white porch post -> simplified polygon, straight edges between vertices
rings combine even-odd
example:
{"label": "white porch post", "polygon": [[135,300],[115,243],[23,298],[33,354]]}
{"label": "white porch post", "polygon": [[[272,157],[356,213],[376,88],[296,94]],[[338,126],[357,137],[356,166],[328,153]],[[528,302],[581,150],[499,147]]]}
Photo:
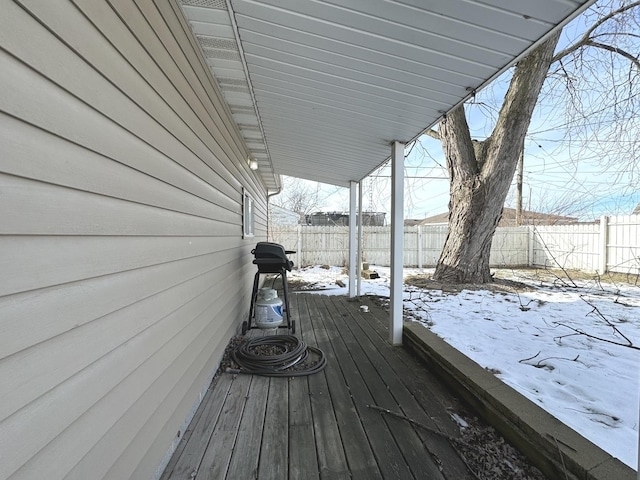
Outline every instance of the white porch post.
{"label": "white porch post", "polygon": [[356,296],[356,257],[357,242],[356,235],[356,210],[357,188],[357,182],[351,180],[350,185],[350,197],[349,220],[349,283],[348,292],[350,299]]}
{"label": "white porch post", "polygon": [[357,235],[358,239],[357,254],[357,267],[356,271],[357,279],[356,285],[357,285],[356,291],[356,295],[361,296],[362,274],[363,248],[363,233],[362,235],[363,227],[363,218],[362,201],[363,197],[362,180],[358,184],[358,219],[359,219],[357,227],[358,227]]}
{"label": "white porch post", "polygon": [[391,276],[390,309],[389,340],[392,345],[402,345],[403,312],[403,244],[404,222],[403,204],[404,190],[404,144],[394,140],[392,147],[392,190],[391,213]]}

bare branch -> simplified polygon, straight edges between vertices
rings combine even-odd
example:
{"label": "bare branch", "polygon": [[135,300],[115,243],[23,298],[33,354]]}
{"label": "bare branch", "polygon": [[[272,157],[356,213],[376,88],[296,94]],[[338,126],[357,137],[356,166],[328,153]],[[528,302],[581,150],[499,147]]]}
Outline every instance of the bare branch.
{"label": "bare branch", "polygon": [[640,1],[635,1],[610,12],[596,21],[590,28],[586,30],[582,37],[572,45],[556,53],[551,62],[555,62],[577,50],[588,44],[591,38],[593,32],[607,21],[624,12],[634,8],[640,5]]}
{"label": "bare branch", "polygon": [[599,33],[591,37],[592,40],[597,38],[606,37],[625,37],[640,38],[640,35],[628,32],[623,33],[617,32],[602,32],[604,33]]}
{"label": "bare branch", "polygon": [[579,297],[587,304],[592,307],[592,311],[588,314],[595,314],[606,323],[607,326],[611,327],[615,334],[621,336],[625,341],[625,343],[601,337],[585,332],[584,330],[573,327],[562,322],[554,322],[555,325],[562,326],[574,332],[570,334],[554,337],[555,340],[561,340],[566,337],[578,335],[583,336],[608,343],[633,349],[640,350],[640,347],[636,346],[629,338],[620,331],[618,327],[611,322],[595,305],[587,300],[583,296]]}
{"label": "bare branch", "polygon": [[[554,274],[558,280],[566,286],[570,286],[578,289],[578,286],[572,278],[564,267],[556,258],[553,254],[551,250],[546,243],[543,238],[539,234],[538,238],[541,242],[545,248],[546,252],[563,272],[571,283],[570,285],[566,283],[563,279]],[[534,228],[534,233],[537,233]]]}
{"label": "bare branch", "polygon": [[368,404],[367,407],[385,414],[388,414],[406,421],[427,431],[442,437],[448,440],[453,443],[458,443],[460,440],[453,437],[415,420],[404,415],[376,405]]}
{"label": "bare branch", "polygon": [[569,358],[553,356],[547,357],[541,359],[536,363],[526,363],[527,361],[532,360],[538,356],[541,352],[540,351],[532,357],[524,359],[519,360],[519,362],[524,364],[533,366],[537,368],[544,368],[551,369],[555,368],[544,363],[547,360],[553,359],[560,360],[564,360],[576,362],[579,358],[579,354],[574,358]]}
{"label": "bare branch", "polygon": [[558,322],[556,325],[566,327],[576,333],[554,337],[554,339],[561,339],[569,336],[580,335],[597,340],[612,344],[629,348],[637,350],[640,350],[640,347],[633,345],[626,344],[614,341],[593,335],[588,333],[584,331],[570,326],[563,323]]}
{"label": "bare branch", "polygon": [[617,326],[612,323],[594,304],[586,300],[583,295],[579,297],[593,309],[591,313],[594,313],[605,322],[608,326],[612,328],[615,333],[619,335],[626,340],[628,346],[633,346],[633,342],[625,335],[619,330]]}
{"label": "bare branch", "polygon": [[471,474],[478,480],[481,480],[478,475],[467,461],[461,451],[461,448],[464,447],[464,443],[459,439],[450,436],[444,433],[434,429],[422,423],[408,417],[404,415],[376,405],[366,405],[367,407],[378,411],[382,413],[387,414],[406,421],[429,432],[440,436],[448,440],[450,443],[459,454],[461,459],[465,464]]}
{"label": "bare branch", "polygon": [[595,47],[603,49],[620,55],[632,62],[640,72],[640,60],[638,60],[638,57],[635,57],[630,53],[620,48],[597,42],[590,40],[584,44]]}
{"label": "bare branch", "polygon": [[437,140],[439,140],[441,139],[440,134],[438,131],[431,129],[429,129],[425,131],[424,134]]}
{"label": "bare branch", "polygon": [[555,437],[552,437],[555,442],[562,464],[565,480],[568,480],[568,476],[566,466],[564,461],[564,457],[560,448],[558,441]]}
{"label": "bare branch", "polygon": [[541,352],[542,351],[538,351],[534,356],[526,358],[519,360],[519,363],[525,363],[527,361],[532,360],[538,356]]}

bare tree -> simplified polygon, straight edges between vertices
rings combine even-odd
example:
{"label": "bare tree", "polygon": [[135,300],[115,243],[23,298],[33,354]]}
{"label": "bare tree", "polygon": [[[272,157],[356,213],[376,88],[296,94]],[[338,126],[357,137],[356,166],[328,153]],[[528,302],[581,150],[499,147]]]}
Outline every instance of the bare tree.
{"label": "bare tree", "polygon": [[[640,2],[609,0],[595,5],[583,18],[591,23],[584,34],[556,52],[561,31],[555,32],[514,67],[508,89],[490,135],[480,142],[472,139],[464,107],[460,106],[443,118],[436,130],[427,133],[441,141],[446,158],[450,184],[449,219],[449,232],[434,275],[437,280],[455,283],[490,283],[489,256],[492,238],[500,218],[533,113],[541,94],[545,80],[550,79],[544,93],[546,100],[561,97],[567,121],[566,135],[569,139],[577,131],[589,141],[599,134],[609,140],[629,135],[624,126],[637,121],[637,110],[632,114],[639,98],[638,87],[640,64],[637,53]],[[588,74],[591,83],[586,88],[582,82]],[[601,94],[596,93],[595,85],[600,87]],[[640,161],[637,156],[632,162]]]}
{"label": "bare tree", "polygon": [[306,216],[322,207],[323,203],[330,194],[321,190],[320,184],[292,177],[283,177],[283,187],[282,192],[271,200],[273,204],[292,211],[298,214],[300,222],[304,222]]}

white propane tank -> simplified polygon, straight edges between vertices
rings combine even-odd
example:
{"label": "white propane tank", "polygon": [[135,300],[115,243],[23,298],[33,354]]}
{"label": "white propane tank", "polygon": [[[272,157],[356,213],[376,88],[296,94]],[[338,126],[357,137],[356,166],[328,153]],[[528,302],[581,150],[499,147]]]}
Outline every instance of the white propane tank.
{"label": "white propane tank", "polygon": [[258,294],[255,306],[255,323],[258,328],[263,329],[270,329],[279,327],[283,321],[283,317],[282,300],[278,298],[276,289],[261,288]]}

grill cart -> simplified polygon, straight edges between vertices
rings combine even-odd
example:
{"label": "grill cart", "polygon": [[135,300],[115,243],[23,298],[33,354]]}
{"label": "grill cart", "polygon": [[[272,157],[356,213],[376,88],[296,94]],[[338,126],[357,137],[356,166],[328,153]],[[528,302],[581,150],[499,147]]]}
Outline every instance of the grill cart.
{"label": "grill cart", "polygon": [[[290,314],[286,273],[292,269],[294,263],[286,257],[296,252],[285,250],[282,245],[270,242],[258,242],[252,252],[254,257],[253,263],[257,265],[258,270],[255,275],[254,280],[248,321],[244,321],[242,325],[242,335],[246,334],[247,330],[254,328],[268,329],[275,328],[286,328],[290,330],[291,334],[295,334],[295,321],[291,321]],[[258,289],[261,274],[275,274],[280,276],[282,280],[284,296],[284,303],[277,297],[276,289],[264,288]]]}

